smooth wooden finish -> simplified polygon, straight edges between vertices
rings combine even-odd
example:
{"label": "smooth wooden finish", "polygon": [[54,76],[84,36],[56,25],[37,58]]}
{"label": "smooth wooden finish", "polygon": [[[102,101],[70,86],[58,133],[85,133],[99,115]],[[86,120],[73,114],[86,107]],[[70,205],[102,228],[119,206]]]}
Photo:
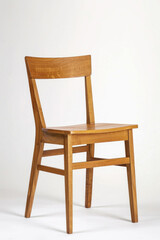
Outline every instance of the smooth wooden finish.
{"label": "smooth wooden finish", "polygon": [[125,131],[115,132],[107,133],[91,134],[84,134],[72,135],[72,145],[88,144],[91,143],[91,144],[96,143],[104,142],[121,141],[128,140],[128,132],[127,130]]}
{"label": "smooth wooden finish", "polygon": [[[29,83],[32,104],[35,122],[36,132],[35,144],[32,165],[25,213],[25,217],[30,217],[35,193],[39,171],[44,171],[64,176],[65,182],[66,221],[66,225],[67,233],[72,233],[73,229],[73,192],[72,194],[73,182],[72,175],[74,169],[79,169],[86,168],[86,174],[85,207],[87,208],[91,207],[93,178],[93,168],[96,167],[113,165],[120,166],[127,166],[127,171],[131,212],[132,222],[138,222],[137,206],[134,162],[133,143],[132,130],[138,127],[137,125],[125,124],[101,123],[95,123],[91,79],[91,55],[86,56],[63,58],[43,58],[25,57],[27,71]],[[86,123],[77,125],[57,127],[46,127],[46,125],[39,97],[35,79],[51,79],[60,78],[83,77],[85,78],[86,113]],[[94,157],[94,148],[95,143],[106,142],[110,142],[112,141],[125,141],[126,156],[125,158],[105,159]],[[42,157],[52,156],[64,154],[64,170],[42,165],[41,162]],[[86,162],[80,162],[72,163],[72,153],[86,152]],[[64,146],[60,149],[48,150],[44,150],[44,143],[50,143]],[[86,144],[86,146],[80,146],[72,147],[76,145],[83,145]]]}
{"label": "smooth wooden finish", "polygon": [[[94,124],[95,122],[94,111],[93,102],[92,89],[91,82],[91,78],[90,76],[86,76],[85,79],[85,88],[86,104],[86,115],[87,119],[86,119],[87,124]],[[87,130],[89,130],[88,128]]]}
{"label": "smooth wooden finish", "polygon": [[[86,76],[85,79],[85,87],[86,105],[86,117],[87,127],[89,124],[93,124],[92,127],[95,126],[94,108],[93,105],[92,87],[91,84],[91,78],[90,76]],[[90,208],[91,206],[92,197],[93,173],[93,168],[87,168],[86,171],[86,180],[85,197],[85,206],[86,208]],[[92,157],[94,157],[94,144],[88,144],[89,152],[88,150],[86,158],[87,162],[91,160]],[[88,129],[91,128],[90,126]]]}
{"label": "smooth wooden finish", "polygon": [[37,165],[41,163],[42,154],[43,152],[44,144],[45,143],[41,142],[42,137],[42,133],[41,129],[46,127],[42,110],[39,97],[37,88],[36,83],[34,78],[32,79],[31,79],[29,71],[29,69],[27,61],[26,62],[27,72],[28,76],[30,91],[32,104],[35,121],[36,131],[35,144],[31,170],[29,186],[28,190],[26,206],[25,213],[25,217],[28,218],[30,217],[33,203],[36,188],[39,172],[37,169]]}
{"label": "smooth wooden finish", "polygon": [[[42,157],[45,157],[59,155],[63,155],[64,153],[64,148],[59,149],[47,150],[42,151],[44,152],[43,153]],[[72,149],[72,153],[76,153],[87,152],[88,150],[88,146],[86,145],[87,146],[73,147]]]}
{"label": "smooth wooden finish", "polygon": [[139,127],[137,125],[123,124],[102,123],[101,123],[93,123],[89,124],[83,124],[68,126],[59,127],[55,127],[47,128],[43,129],[43,132],[47,133],[62,134],[70,134],[74,135],[83,134],[93,134],[114,132],[128,130]]}
{"label": "smooth wooden finish", "polygon": [[71,135],[67,135],[66,137],[65,135],[65,140],[64,147],[65,151],[64,156],[65,176],[65,190],[66,208],[66,221],[67,233],[72,233],[73,217],[73,201],[72,184],[73,186],[72,179],[72,150],[71,139]]}
{"label": "smooth wooden finish", "polygon": [[72,164],[72,168],[75,169],[91,168],[97,167],[108,166],[114,165],[129,164],[130,162],[129,158],[125,157],[127,158],[120,158],[112,159],[108,159],[96,160],[96,158],[91,160],[92,161],[82,162],[77,162]]}
{"label": "smooth wooden finish", "polygon": [[42,133],[42,141],[45,143],[50,143],[60,145],[64,145],[64,136],[60,134],[52,134],[44,132],[43,129],[41,129]]}
{"label": "smooth wooden finish", "polygon": [[65,176],[63,175],[65,175],[65,171],[62,169],[55,168],[42,165],[37,165],[37,169],[41,171],[43,171],[56,174],[61,175]]}
{"label": "smooth wooden finish", "polygon": [[26,60],[29,66],[29,76],[34,79],[48,79],[67,78],[78,77],[87,76],[91,75],[91,57],[92,56],[89,55],[85,56],[76,57],[56,58],[44,58],[26,57]]}
{"label": "smooth wooden finish", "polygon": [[[93,182],[93,168],[87,168],[86,171],[86,181],[85,196],[85,206],[86,208],[90,208],[91,207],[92,197],[92,190],[93,186],[92,188]],[[91,161],[91,158],[95,157],[94,156],[94,144],[88,144],[89,150],[87,153],[87,162]]]}
{"label": "smooth wooden finish", "polygon": [[26,204],[25,217],[28,218],[30,217],[33,203],[36,188],[39,172],[37,168],[37,165],[41,163],[42,154],[44,145],[45,144],[41,143],[36,139],[35,144],[34,154],[33,157],[31,173],[30,177],[30,181],[28,191],[27,200]]}
{"label": "smooth wooden finish", "polygon": [[130,206],[132,222],[136,223],[137,221],[138,223],[138,213],[137,204],[136,187],[135,173],[134,158],[133,140],[133,136],[132,131],[131,129],[129,132],[129,140],[127,141],[125,141],[126,156],[130,158],[130,164],[127,165],[127,169],[128,185],[130,201]]}

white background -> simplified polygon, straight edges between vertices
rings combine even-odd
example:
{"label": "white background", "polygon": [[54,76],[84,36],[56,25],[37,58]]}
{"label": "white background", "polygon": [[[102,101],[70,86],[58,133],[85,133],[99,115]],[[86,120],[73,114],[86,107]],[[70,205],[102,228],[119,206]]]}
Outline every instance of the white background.
{"label": "white background", "polygon": [[[74,201],[76,212],[74,216],[74,229],[79,239],[92,238],[101,235],[102,239],[106,236],[114,237],[115,223],[120,232],[115,237],[119,236],[127,236],[121,233],[130,229],[129,235],[146,235],[144,239],[159,239],[160,232],[156,227],[160,222],[160,115],[159,107],[160,92],[160,0],[83,0],[79,1],[73,0],[30,0],[26,1],[20,0],[0,0],[0,113],[0,199],[1,203],[0,210],[1,221],[3,228],[1,239],[18,239],[22,233],[32,239],[32,230],[35,234],[34,238],[47,235],[49,240],[57,234],[57,239],[68,237],[65,233],[64,189],[64,177],[44,173],[40,173],[32,216],[37,216],[34,221],[41,219],[40,228],[36,224],[30,229],[31,220],[23,219],[34,144],[35,129],[26,70],[24,60],[24,56],[57,57],[75,56],[92,54],[92,83],[96,122],[135,123],[140,126],[134,132],[136,174],[140,224],[130,224],[128,194],[126,172],[124,168],[112,167],[94,169],[93,209],[89,210],[94,212],[87,218],[88,210],[83,209],[85,193],[85,170],[74,171]],[[84,80],[80,78],[65,80],[38,80],[38,86],[46,120],[47,126],[54,126],[71,124],[84,123],[86,118],[85,113]],[[96,157],[115,157],[124,155],[124,147],[123,143],[96,144]],[[46,158],[42,162],[52,166],[63,167],[63,156]],[[74,156],[75,161],[86,159],[84,153]],[[61,218],[53,210],[58,208],[62,214]],[[13,222],[17,224],[8,232],[7,224],[13,226]],[[47,216],[51,220],[47,226]],[[46,214],[46,218],[41,217],[41,214]],[[148,228],[153,225],[153,230]],[[45,232],[39,232],[41,228]]]}

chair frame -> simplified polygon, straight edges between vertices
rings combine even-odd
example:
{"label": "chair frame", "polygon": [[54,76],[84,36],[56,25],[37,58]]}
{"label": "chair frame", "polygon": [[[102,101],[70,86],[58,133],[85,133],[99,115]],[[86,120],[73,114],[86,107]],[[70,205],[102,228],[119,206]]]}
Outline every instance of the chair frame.
{"label": "chair frame", "polygon": [[[136,193],[135,168],[134,163],[133,137],[132,132],[132,128],[136,128],[137,125],[131,128],[118,128],[114,131],[112,130],[105,132],[97,132],[93,130],[92,133],[86,131],[85,133],[79,132],[73,134],[70,132],[62,131],[58,132],[47,132],[44,118],[41,106],[35,79],[50,79],[61,78],[80,77],[85,76],[86,113],[87,118],[86,120],[87,124],[95,124],[93,103],[91,81],[91,55],[86,56],[61,58],[43,58],[25,57],[32,103],[36,129],[35,144],[32,164],[25,214],[26,219],[30,217],[35,193],[39,172],[40,171],[44,171],[61,175],[65,177],[65,190],[66,212],[66,223],[67,233],[72,233],[73,229],[73,204],[72,181],[73,183],[72,174],[73,170],[78,169],[86,168],[86,179],[85,202],[85,207],[90,209],[91,205],[92,193],[93,171],[93,167],[107,166],[111,165],[124,166],[127,168],[128,183],[131,215],[132,222],[138,222],[137,200]],[[106,142],[110,142],[112,141],[124,141],[125,145],[126,157],[122,158],[109,159],[95,158],[94,155],[94,147],[95,143]],[[64,154],[64,170],[46,166],[41,164],[42,157],[57,155],[61,155]],[[72,153],[87,152],[87,162],[80,162],[72,163]],[[44,143],[49,143],[61,145],[64,147],[60,149],[48,150],[44,150]],[[85,145],[83,146],[75,146],[77,145]]]}

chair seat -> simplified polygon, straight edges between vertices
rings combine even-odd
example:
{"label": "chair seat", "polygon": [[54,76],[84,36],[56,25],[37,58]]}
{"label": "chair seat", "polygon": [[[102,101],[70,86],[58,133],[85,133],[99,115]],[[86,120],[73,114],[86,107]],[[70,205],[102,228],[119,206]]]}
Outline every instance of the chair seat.
{"label": "chair seat", "polygon": [[42,131],[46,133],[64,134],[77,134],[102,133],[112,132],[119,131],[130,130],[128,129],[138,128],[138,125],[124,124],[103,123],[96,123],[94,124],[83,124],[67,126],[57,127],[53,127],[43,128]]}

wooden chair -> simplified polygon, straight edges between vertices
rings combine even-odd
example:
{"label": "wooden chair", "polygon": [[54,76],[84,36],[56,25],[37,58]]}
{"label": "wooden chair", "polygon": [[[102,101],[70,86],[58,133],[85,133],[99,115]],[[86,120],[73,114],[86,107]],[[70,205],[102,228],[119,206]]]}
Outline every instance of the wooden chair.
{"label": "wooden chair", "polygon": [[[93,170],[94,167],[108,166],[111,165],[125,166],[127,170],[130,204],[132,222],[138,222],[135,175],[133,142],[132,129],[139,127],[136,125],[100,123],[95,123],[93,105],[91,83],[91,55],[86,56],[59,58],[45,58],[25,57],[30,89],[36,129],[35,145],[31,173],[26,206],[25,217],[29,218],[31,213],[33,201],[35,193],[39,171],[44,171],[57,174],[64,176],[65,180],[66,222],[67,233],[72,233],[72,217],[73,213],[72,190],[72,171],[76,169],[81,169],[86,168],[86,182],[85,205],[86,209],[91,207],[92,190]],[[46,127],[35,79],[51,79],[62,78],[81,77],[85,77],[86,110],[87,119],[85,124],[71,126],[57,127]],[[122,158],[107,159],[95,158],[94,155],[94,144],[102,142],[110,142],[113,141],[124,141],[125,145],[126,157]],[[64,170],[41,165],[41,158],[47,156],[60,155],[64,154]],[[72,153],[87,152],[87,162],[72,162]],[[49,143],[63,145],[63,148],[54,150],[43,150],[44,147],[44,143]],[[76,145],[83,145],[81,146],[72,147]]]}

